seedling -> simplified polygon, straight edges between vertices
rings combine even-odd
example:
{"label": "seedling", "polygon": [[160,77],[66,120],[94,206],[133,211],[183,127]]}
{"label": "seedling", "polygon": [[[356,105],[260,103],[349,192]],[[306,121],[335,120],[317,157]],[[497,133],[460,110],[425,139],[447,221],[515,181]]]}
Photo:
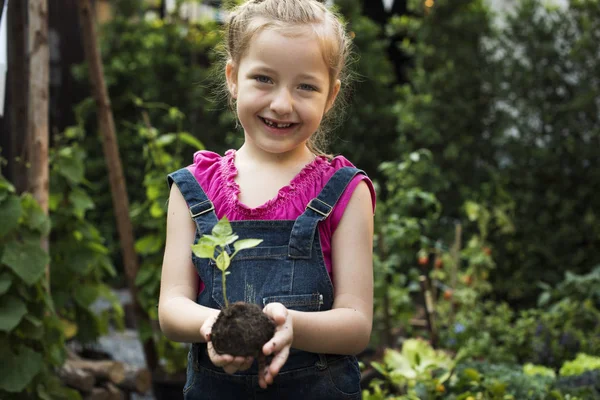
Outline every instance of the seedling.
{"label": "seedling", "polygon": [[[230,354],[236,356],[252,356],[264,360],[262,349],[263,345],[274,336],[275,324],[273,320],[265,314],[259,306],[251,303],[237,302],[230,305],[227,297],[226,286],[226,276],[232,272],[228,270],[232,260],[239,251],[257,246],[261,243],[262,239],[240,239],[233,231],[231,225],[225,216],[213,227],[211,235],[205,234],[199,239],[198,243],[192,246],[193,253],[200,258],[212,259],[222,274],[222,289],[225,306],[220,312],[211,329],[211,341],[216,352],[220,354]],[[227,246],[233,246],[234,251],[230,256],[227,250]]]}
{"label": "seedling", "polygon": [[[230,223],[225,216],[213,227],[211,235],[204,234],[200,239],[197,244],[192,245],[192,250],[197,257],[202,258],[208,258],[214,261],[217,267],[222,272],[222,288],[225,306],[229,306],[226,290],[226,276],[231,273],[228,270],[232,260],[239,251],[255,247],[263,241],[262,239],[244,239],[238,240],[239,236],[234,234]],[[230,256],[226,250],[227,245],[233,245],[234,251]]]}

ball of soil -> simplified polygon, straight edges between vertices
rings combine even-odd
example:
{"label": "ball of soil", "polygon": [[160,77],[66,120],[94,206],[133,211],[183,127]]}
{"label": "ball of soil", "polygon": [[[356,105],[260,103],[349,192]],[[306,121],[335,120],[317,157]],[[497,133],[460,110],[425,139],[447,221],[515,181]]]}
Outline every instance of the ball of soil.
{"label": "ball of soil", "polygon": [[227,354],[246,357],[248,356],[257,357],[262,354],[262,348],[264,344],[272,338],[275,332],[275,324],[270,317],[267,316],[258,305],[240,302],[236,302],[223,309],[214,324],[211,331],[211,341],[216,352],[220,354]]}

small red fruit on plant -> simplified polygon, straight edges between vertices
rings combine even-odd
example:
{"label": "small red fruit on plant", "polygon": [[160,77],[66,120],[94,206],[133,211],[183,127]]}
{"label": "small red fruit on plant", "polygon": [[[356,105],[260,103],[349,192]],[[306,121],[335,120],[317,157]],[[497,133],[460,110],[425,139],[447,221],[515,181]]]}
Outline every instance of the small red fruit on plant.
{"label": "small red fruit on plant", "polygon": [[443,294],[444,299],[449,300],[452,298],[453,294],[453,290],[451,289],[446,289]]}
{"label": "small red fruit on plant", "polygon": [[491,252],[492,253],[490,248],[488,247],[484,247],[483,250],[486,255],[491,256]]}
{"label": "small red fruit on plant", "polygon": [[418,259],[418,264],[423,267],[427,265],[429,261],[429,255],[425,249],[421,249],[418,253],[417,255]]}
{"label": "small red fruit on plant", "polygon": [[441,269],[443,266],[443,260],[440,258],[436,258],[434,265],[436,269]]}

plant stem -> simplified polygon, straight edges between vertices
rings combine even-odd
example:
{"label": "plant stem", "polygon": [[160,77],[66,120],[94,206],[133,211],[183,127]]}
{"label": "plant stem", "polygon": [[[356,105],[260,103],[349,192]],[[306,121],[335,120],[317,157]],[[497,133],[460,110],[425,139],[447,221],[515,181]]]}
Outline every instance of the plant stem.
{"label": "plant stem", "polygon": [[227,308],[229,304],[228,301],[226,291],[226,275],[225,270],[222,270],[222,287],[223,295],[225,303],[225,305]]}

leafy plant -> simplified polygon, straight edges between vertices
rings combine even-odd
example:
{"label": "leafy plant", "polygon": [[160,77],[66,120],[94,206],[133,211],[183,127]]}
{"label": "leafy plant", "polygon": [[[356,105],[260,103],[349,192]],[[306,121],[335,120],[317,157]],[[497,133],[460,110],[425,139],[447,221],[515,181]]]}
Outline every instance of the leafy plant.
{"label": "leafy plant", "polygon": [[[407,339],[402,345],[402,351],[386,348],[383,358],[383,363],[375,362],[370,363],[387,381],[392,387],[393,392],[406,394],[410,396],[422,396],[424,391],[430,394],[441,392],[444,384],[451,376],[451,372],[454,367],[454,362],[450,356],[444,352],[435,350],[424,340],[416,339]],[[381,385],[375,381],[376,390],[381,391]]]}
{"label": "leafy plant", "polygon": [[588,273],[579,275],[567,270],[562,281],[554,287],[544,282],[540,282],[539,286],[544,290],[538,298],[538,306],[543,307],[561,300],[567,297],[577,301],[585,301],[589,299],[594,302],[596,307],[600,309],[600,264]]}
{"label": "leafy plant", "polygon": [[35,399],[81,399],[76,391],[63,387],[53,370],[64,362],[65,356],[63,325],[56,312],[53,301],[48,291],[45,269],[51,259],[41,247],[41,239],[47,236],[50,230],[50,221],[30,194],[17,196],[14,187],[0,175],[0,267],[0,352],[2,359],[0,366],[0,398],[8,400]]}
{"label": "leafy plant", "polygon": [[[136,98],[138,120],[128,125],[143,143],[141,151],[143,162],[143,200],[133,201],[131,208],[131,214],[138,238],[135,244],[136,253],[141,256],[141,265],[135,281],[138,291],[138,300],[152,321],[158,321],[158,316],[156,304],[158,299],[166,233],[165,219],[169,189],[165,179],[168,174],[185,165],[184,156],[204,148],[203,144],[182,128],[185,116],[179,109],[163,104],[146,104],[140,98]],[[138,326],[141,340],[153,335],[162,368],[171,375],[184,372],[187,362],[188,344],[170,341],[161,333],[156,324]],[[168,130],[163,132],[153,125],[149,108],[153,109]]]}
{"label": "leafy plant", "polygon": [[380,165],[380,170],[385,179],[384,186],[378,186],[378,210],[375,217],[374,260],[375,275],[374,328],[378,335],[374,335],[374,340],[389,346],[394,346],[394,336],[398,336],[398,330],[403,329],[402,334],[410,334],[409,321],[415,310],[413,295],[419,292],[418,279],[419,271],[416,267],[415,255],[418,249],[429,245],[431,241],[428,236],[431,228],[437,221],[441,211],[441,205],[432,193],[424,189],[423,185],[432,178],[439,177],[439,172],[431,163],[431,154],[425,149],[407,155],[401,162],[385,162]]}
{"label": "leafy plant", "polygon": [[[226,308],[229,304],[226,292],[226,276],[231,272],[226,270],[229,268],[231,261],[239,251],[257,246],[264,240],[260,239],[239,239],[238,235],[234,234],[231,225],[226,217],[222,217],[212,229],[211,235],[205,234],[201,236],[197,244],[192,245],[192,250],[197,257],[202,258],[207,258],[214,261],[217,267],[222,272],[222,289]],[[231,244],[234,250],[231,256],[228,251]]]}
{"label": "leafy plant", "polygon": [[563,365],[560,370],[560,376],[566,376],[579,375],[587,371],[596,370],[600,370],[600,357],[595,357],[584,353],[580,353],[574,360],[570,361],[566,361]]}
{"label": "leafy plant", "polygon": [[[83,130],[76,126],[67,129],[64,134],[57,135],[50,156],[51,170],[49,208],[53,227],[50,239],[52,251],[51,264],[51,291],[57,312],[64,321],[66,339],[75,338],[83,343],[92,342],[102,334],[107,333],[109,321],[122,328],[123,324],[123,309],[118,299],[106,282],[117,275],[105,242],[97,227],[86,218],[95,205],[93,199],[89,196],[90,188],[85,176],[86,153],[79,144],[83,137]],[[104,310],[92,311],[92,304],[101,298],[108,300],[111,306]]]}

